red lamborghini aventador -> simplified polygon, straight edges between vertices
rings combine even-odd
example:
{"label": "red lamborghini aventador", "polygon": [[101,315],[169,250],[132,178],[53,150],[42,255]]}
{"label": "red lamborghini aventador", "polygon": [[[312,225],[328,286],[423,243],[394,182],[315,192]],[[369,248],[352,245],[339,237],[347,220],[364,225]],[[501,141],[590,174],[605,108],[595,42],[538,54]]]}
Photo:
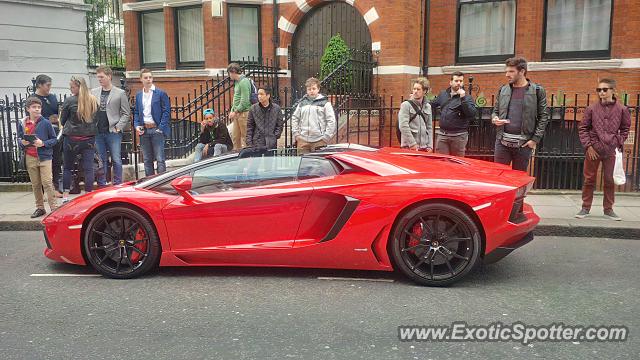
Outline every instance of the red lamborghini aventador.
{"label": "red lamborghini aventador", "polygon": [[160,175],[86,194],[62,206],[44,219],[46,248],[45,255],[55,261],[92,266],[103,275],[114,278],[130,278],[142,275],[159,266],[257,266],[323,268],[399,271],[420,284],[439,286],[449,284],[462,278],[481,262],[494,262],[533,239],[532,231],[540,219],[523,200],[535,180],[526,174],[495,163],[391,148],[376,149],[351,145],[332,145],[317,153],[295,156],[283,152],[231,154],[207,160]]}

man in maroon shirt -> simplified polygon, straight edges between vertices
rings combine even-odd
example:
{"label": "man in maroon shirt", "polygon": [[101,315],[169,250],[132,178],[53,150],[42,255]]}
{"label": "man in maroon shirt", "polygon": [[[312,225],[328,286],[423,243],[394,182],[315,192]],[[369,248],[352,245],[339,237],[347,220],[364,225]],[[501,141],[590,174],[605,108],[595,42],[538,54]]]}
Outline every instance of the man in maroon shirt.
{"label": "man in maroon shirt", "polygon": [[601,79],[596,90],[600,101],[589,106],[586,110],[579,128],[580,141],[585,149],[584,174],[584,181],[582,193],[583,204],[581,210],[574,217],[583,218],[589,215],[593,199],[593,195],[598,168],[601,161],[603,165],[604,191],[603,209],[605,217],[618,221],[622,220],[613,210],[615,186],[613,176],[615,161],[615,149],[622,151],[624,143],[628,136],[631,122],[629,110],[616,99],[614,92],[616,85],[615,79]]}

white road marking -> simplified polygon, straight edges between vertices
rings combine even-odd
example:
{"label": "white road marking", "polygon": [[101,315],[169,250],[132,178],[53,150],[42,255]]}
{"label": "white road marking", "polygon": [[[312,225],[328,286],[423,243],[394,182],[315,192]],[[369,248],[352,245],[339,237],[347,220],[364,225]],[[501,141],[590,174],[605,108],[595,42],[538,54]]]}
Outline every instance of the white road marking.
{"label": "white road marking", "polygon": [[392,283],[395,281],[392,279],[382,279],[362,278],[357,278],[337,277],[317,277],[317,279],[322,280],[329,280],[350,281],[362,281],[383,282],[387,282]]}
{"label": "white road marking", "polygon": [[50,274],[45,273],[41,274],[31,274],[30,277],[99,277],[103,275],[97,274],[76,274],[68,273]]}

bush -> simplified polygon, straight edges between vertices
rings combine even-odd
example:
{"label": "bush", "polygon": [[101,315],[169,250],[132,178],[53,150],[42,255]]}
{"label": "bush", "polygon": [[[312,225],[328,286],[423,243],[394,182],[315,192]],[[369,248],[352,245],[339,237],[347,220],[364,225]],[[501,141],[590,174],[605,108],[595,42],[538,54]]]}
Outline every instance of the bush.
{"label": "bush", "polygon": [[348,91],[351,85],[352,76],[351,71],[351,63],[347,62],[341,70],[334,74],[327,80],[327,76],[331,75],[340,65],[351,59],[351,53],[344,39],[338,34],[330,39],[324,51],[321,61],[321,66],[320,79],[323,83],[326,93],[338,94],[344,91]]}

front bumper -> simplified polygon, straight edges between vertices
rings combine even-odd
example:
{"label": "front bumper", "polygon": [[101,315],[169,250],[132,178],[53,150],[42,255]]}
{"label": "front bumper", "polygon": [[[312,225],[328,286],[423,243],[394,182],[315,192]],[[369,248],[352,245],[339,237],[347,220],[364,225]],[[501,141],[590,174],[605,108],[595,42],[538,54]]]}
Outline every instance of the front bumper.
{"label": "front bumper", "polygon": [[523,237],[519,240],[507,246],[501,246],[496,248],[488,254],[485,254],[483,262],[485,264],[491,264],[496,262],[507,256],[509,254],[516,249],[532,241],[534,238],[533,232],[529,232]]}
{"label": "front bumper", "polygon": [[57,262],[81,265],[85,265],[85,263],[80,246],[80,242],[81,228],[76,228],[70,229],[66,224],[60,223],[49,223],[45,225],[44,234],[44,238],[46,246],[44,250],[44,255],[48,258]]}

